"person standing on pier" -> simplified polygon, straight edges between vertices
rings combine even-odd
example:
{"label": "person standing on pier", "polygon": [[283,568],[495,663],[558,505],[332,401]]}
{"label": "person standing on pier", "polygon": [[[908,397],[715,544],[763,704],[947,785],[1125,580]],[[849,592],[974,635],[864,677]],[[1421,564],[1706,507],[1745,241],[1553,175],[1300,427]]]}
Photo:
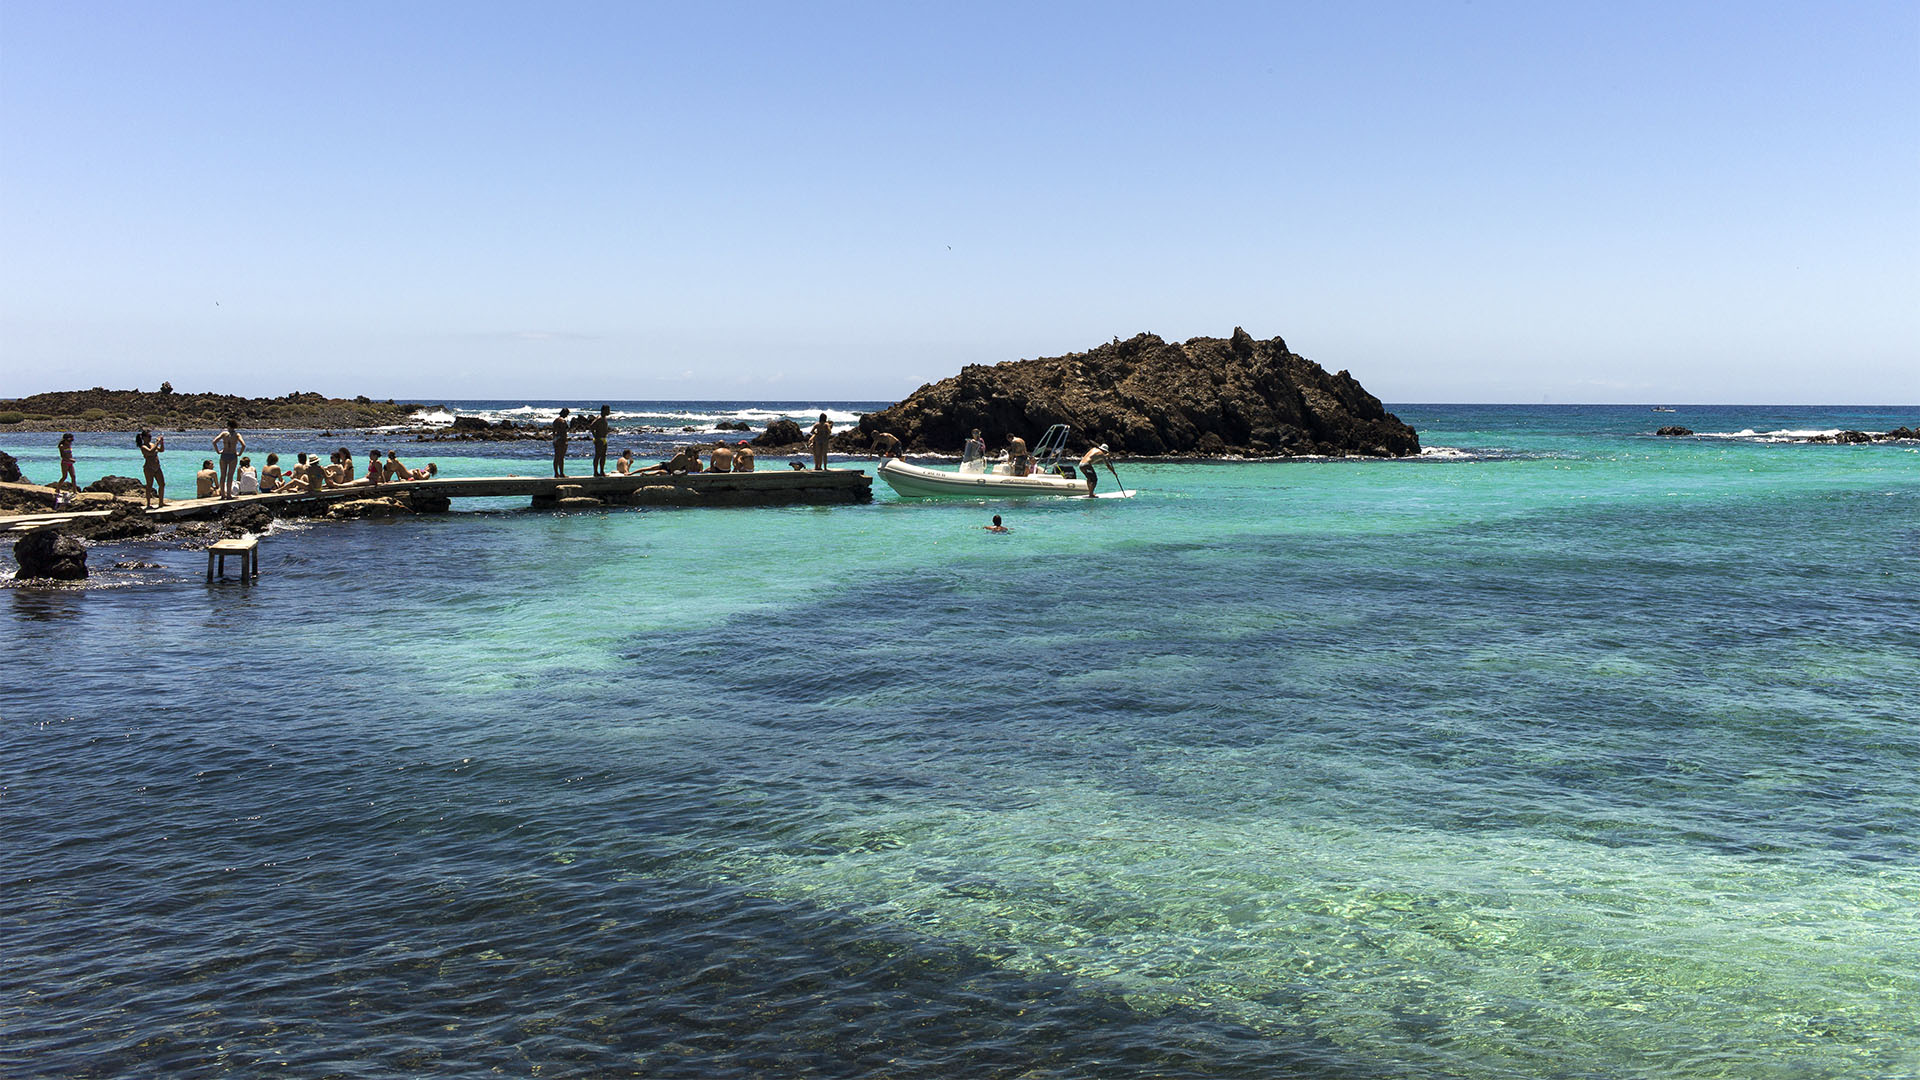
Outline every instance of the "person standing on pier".
{"label": "person standing on pier", "polygon": [[553,423],[553,474],[555,478],[565,478],[565,462],[568,434],[570,409],[562,407]]}
{"label": "person standing on pier", "polygon": [[810,434],[815,471],[824,471],[827,467],[827,457],[833,429],[824,411],[812,429]]}
{"label": "person standing on pier", "polygon": [[68,485],[76,495],[80,489],[77,483],[77,475],[73,450],[73,434],[68,432],[63,434],[58,446],[61,471],[61,478],[52,486],[57,490],[63,482]]}
{"label": "person standing on pier", "polygon": [[148,430],[143,429],[136,435],[136,446],[144,457],[144,492],[151,506],[165,507],[164,496],[165,480],[159,456],[165,450],[164,435],[155,440]]}
{"label": "person standing on pier", "polygon": [[608,446],[610,405],[603,404],[599,415],[590,423],[589,428],[593,441],[593,475],[597,477],[606,475]]}
{"label": "person standing on pier", "polygon": [[246,445],[244,438],[237,432],[235,420],[229,418],[225,431],[212,439],[212,447],[218,451],[219,461],[218,489],[220,499],[230,499],[234,497],[234,482],[239,457]]}

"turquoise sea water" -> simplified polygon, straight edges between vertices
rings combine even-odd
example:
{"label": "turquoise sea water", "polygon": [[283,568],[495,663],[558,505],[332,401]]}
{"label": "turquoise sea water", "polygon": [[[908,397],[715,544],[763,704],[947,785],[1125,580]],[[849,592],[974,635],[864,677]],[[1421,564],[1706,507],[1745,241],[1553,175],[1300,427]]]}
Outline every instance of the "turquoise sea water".
{"label": "turquoise sea water", "polygon": [[[519,509],[275,528],[258,585],[204,584],[199,554],[135,546],[94,552],[101,588],[0,590],[0,953],[0,1072],[18,1076],[207,1075],[1534,1077],[1895,1077],[1920,1075],[1920,445],[1812,446],[1775,433],[1916,425],[1920,409],[1394,406],[1423,436],[1424,460],[1119,466],[1133,500],[904,502],[883,488],[868,507],[531,513]],[[545,470],[542,446],[431,447],[449,474]],[[82,437],[81,476],[138,471],[118,437]],[[634,404],[631,440],[653,452],[681,436],[666,406]],[[0,436],[35,480],[52,477],[52,436]],[[316,450],[339,440],[286,433],[253,446]],[[749,405],[705,403],[693,426]],[[1674,441],[1650,433],[1670,422],[1704,434]]]}

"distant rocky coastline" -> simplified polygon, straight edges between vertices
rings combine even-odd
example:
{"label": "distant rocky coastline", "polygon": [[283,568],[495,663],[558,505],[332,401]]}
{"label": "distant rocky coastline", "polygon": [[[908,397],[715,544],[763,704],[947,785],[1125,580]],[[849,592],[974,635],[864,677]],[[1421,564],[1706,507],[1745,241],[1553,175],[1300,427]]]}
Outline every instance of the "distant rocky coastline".
{"label": "distant rocky coastline", "polygon": [[1291,351],[1279,336],[1261,342],[1237,327],[1230,338],[1194,338],[1174,344],[1148,333],[1065,356],[969,366],[956,376],[922,388],[901,403],[862,417],[856,430],[836,439],[834,448],[843,452],[865,451],[882,431],[896,436],[909,451],[958,453],[972,429],[979,428],[990,445],[1001,446],[1013,435],[1031,441],[1055,423],[1071,426],[1074,450],[1101,442],[1134,457],[1412,456],[1420,453],[1418,433],[1389,412],[1346,371],[1334,373]]}
{"label": "distant rocky coastline", "polygon": [[178,393],[167,383],[158,391],[92,389],[43,393],[16,399],[0,399],[0,433],[68,431],[202,430],[223,427],[230,419],[246,429],[351,429],[410,424],[423,405],[367,398],[333,399],[314,392],[298,392],[275,398],[249,398],[215,393]]}
{"label": "distant rocky coastline", "polygon": [[[1778,441],[1802,442],[1816,444],[1862,445],[1881,442],[1920,441],[1920,429],[1902,426],[1883,432],[1871,432],[1852,430],[1844,430],[1831,434],[1819,434],[1795,438],[1778,438]],[[1685,437],[1697,435],[1695,431],[1683,426],[1671,425],[1659,428],[1654,434],[1665,437]]]}

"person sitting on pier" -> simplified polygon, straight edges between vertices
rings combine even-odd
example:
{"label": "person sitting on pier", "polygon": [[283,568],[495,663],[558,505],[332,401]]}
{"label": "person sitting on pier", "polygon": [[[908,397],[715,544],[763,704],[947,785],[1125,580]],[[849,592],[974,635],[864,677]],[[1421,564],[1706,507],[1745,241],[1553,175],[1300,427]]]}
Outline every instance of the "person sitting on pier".
{"label": "person sitting on pier", "polygon": [[218,487],[218,474],[215,470],[213,459],[204,459],[202,468],[196,475],[196,498],[202,499],[212,497],[216,494]]}
{"label": "person sitting on pier", "polygon": [[277,488],[278,493],[300,493],[320,490],[319,485],[324,483],[324,471],[319,465],[317,456],[311,456],[305,453],[299,453],[295,464],[281,484]]}
{"label": "person sitting on pier", "polygon": [[353,465],[349,451],[343,447],[335,450],[329,457],[330,464],[324,467],[326,486],[336,487],[345,485],[353,480]]}
{"label": "person sitting on pier", "polygon": [[238,462],[238,471],[233,482],[233,491],[236,496],[256,495],[260,493],[260,483],[248,456],[243,455]]}
{"label": "person sitting on pier", "polygon": [[368,452],[369,463],[364,478],[365,482],[371,486],[378,486],[383,480],[385,476],[385,468],[379,451],[375,449]]}
{"label": "person sitting on pier", "polygon": [[719,473],[730,472],[734,471],[734,450],[723,441],[715,445],[710,454],[710,466],[708,471]]}
{"label": "person sitting on pier", "polygon": [[739,440],[733,455],[733,472],[755,472],[755,458],[750,443],[746,440]]}
{"label": "person sitting on pier", "polygon": [[409,480],[411,471],[397,458],[397,451],[389,450],[382,466],[384,480],[389,482]]}
{"label": "person sitting on pier", "polygon": [[260,473],[259,488],[262,493],[272,493],[277,491],[283,486],[283,469],[279,466],[277,453],[269,453],[266,460],[266,464]]}
{"label": "person sitting on pier", "polygon": [[625,448],[615,463],[615,470],[618,475],[627,475],[632,471],[634,463],[633,452],[631,448]]}

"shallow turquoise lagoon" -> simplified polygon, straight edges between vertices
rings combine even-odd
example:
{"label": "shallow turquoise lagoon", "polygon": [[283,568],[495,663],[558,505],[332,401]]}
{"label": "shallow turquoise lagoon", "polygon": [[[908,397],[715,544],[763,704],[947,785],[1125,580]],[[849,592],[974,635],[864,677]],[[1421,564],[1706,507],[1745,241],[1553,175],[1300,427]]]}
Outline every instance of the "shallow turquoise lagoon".
{"label": "shallow turquoise lagoon", "polygon": [[[204,585],[196,552],[97,548],[98,588],[0,590],[0,808],[7,880],[0,894],[0,1070],[12,1075],[648,1075],[1813,1078],[1920,1074],[1920,621],[1920,446],[1809,446],[1786,433],[1916,424],[1920,409],[1401,407],[1430,451],[1423,460],[1119,466],[1136,499],[1097,502],[897,501],[850,508],[535,513],[502,508],[412,520],[276,526],[256,585]],[[435,457],[453,475],[545,469],[537,443]],[[0,436],[36,480],[51,474],[51,437]],[[82,478],[138,465],[103,438],[82,444]],[[1651,435],[1668,422],[1702,433],[1679,441]],[[265,440],[318,450],[315,435]]]}

